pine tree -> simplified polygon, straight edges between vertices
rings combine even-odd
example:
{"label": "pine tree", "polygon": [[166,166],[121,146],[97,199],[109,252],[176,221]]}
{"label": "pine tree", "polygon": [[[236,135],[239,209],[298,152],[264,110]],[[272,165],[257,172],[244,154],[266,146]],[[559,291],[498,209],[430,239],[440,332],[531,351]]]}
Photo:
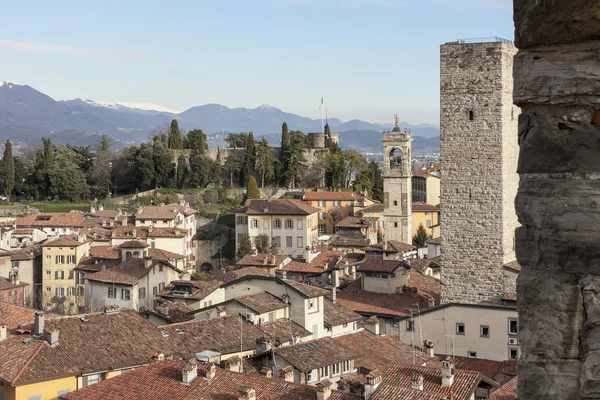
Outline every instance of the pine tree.
{"label": "pine tree", "polygon": [[98,146],[98,152],[108,152],[113,141],[113,140],[110,136],[106,135],[102,135]]}
{"label": "pine tree", "polygon": [[251,175],[248,180],[247,188],[245,198],[248,199],[260,199],[260,191],[257,185],[255,178]]}
{"label": "pine tree", "polygon": [[12,150],[12,142],[9,140],[7,140],[5,147],[2,163],[2,169],[4,185],[4,194],[9,200],[14,188],[15,182],[15,169],[14,158]]}
{"label": "pine tree", "polygon": [[168,140],[168,145],[169,149],[181,149],[183,146],[183,142],[181,132],[178,125],[178,121],[174,118],[171,123],[169,135]]}
{"label": "pine tree", "polygon": [[252,132],[250,132],[246,139],[244,155],[240,172],[240,186],[245,186],[248,184],[248,180],[252,173],[255,169],[256,165],[256,150],[254,137]]}
{"label": "pine tree", "polygon": [[428,240],[429,236],[427,232],[422,224],[420,224],[415,235],[413,235],[413,245],[419,248],[420,248],[424,247],[427,240]]}
{"label": "pine tree", "polygon": [[260,174],[261,182],[261,188],[264,188],[265,179],[269,179],[273,177],[274,173],[275,157],[273,156],[273,152],[266,139],[263,137],[259,143],[257,147],[256,170]]}
{"label": "pine tree", "polygon": [[287,123],[284,122],[282,125],[282,132],[280,152],[280,167],[279,182],[282,187],[287,187],[289,183],[288,174],[287,172],[289,168],[290,162],[290,152],[291,140],[290,135],[288,129]]}
{"label": "pine tree", "polygon": [[188,172],[187,161],[186,157],[181,153],[178,159],[176,174],[177,175],[176,179],[176,182],[177,188],[181,188],[184,186],[187,176]]}

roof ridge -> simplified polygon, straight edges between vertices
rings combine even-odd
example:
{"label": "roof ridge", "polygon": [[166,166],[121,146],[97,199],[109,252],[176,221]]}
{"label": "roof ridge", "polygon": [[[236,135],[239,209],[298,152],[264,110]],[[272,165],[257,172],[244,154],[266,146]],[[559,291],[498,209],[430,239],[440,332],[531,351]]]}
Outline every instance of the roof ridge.
{"label": "roof ridge", "polygon": [[31,364],[35,358],[39,353],[44,345],[44,341],[42,341],[39,345],[38,347],[21,369],[17,374],[13,380],[12,382],[13,384],[17,382],[23,374],[25,371]]}

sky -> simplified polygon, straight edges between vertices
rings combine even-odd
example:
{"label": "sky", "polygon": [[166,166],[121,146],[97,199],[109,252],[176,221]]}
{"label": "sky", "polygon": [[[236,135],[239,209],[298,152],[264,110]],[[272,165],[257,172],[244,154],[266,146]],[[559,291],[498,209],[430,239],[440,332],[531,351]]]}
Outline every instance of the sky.
{"label": "sky", "polygon": [[51,1],[16,1],[4,2],[0,11],[0,79],[29,85],[57,100],[80,98],[104,101],[154,103],[178,110],[211,103],[252,109],[266,103],[285,111],[320,119],[319,104],[323,96],[329,116],[344,120],[359,119],[371,122],[393,123],[393,113],[398,113],[401,120],[411,123],[439,123],[439,44],[459,39],[497,36],[513,40],[512,0],[227,0],[157,1],[153,0]]}

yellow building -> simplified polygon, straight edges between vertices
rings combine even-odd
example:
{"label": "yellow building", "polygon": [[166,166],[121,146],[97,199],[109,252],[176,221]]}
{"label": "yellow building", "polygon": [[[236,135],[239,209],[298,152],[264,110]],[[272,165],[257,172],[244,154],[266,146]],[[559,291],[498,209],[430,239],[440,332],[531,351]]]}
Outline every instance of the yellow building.
{"label": "yellow building", "polygon": [[66,314],[75,314],[81,312],[85,305],[83,287],[77,287],[78,277],[75,268],[79,263],[82,257],[89,256],[90,250],[90,242],[85,240],[81,236],[77,240],[70,237],[64,237],[44,244],[42,248],[42,303],[46,310],[51,310],[55,312]]}
{"label": "yellow building", "polygon": [[314,191],[310,191],[305,193],[303,200],[313,207],[319,209],[318,222],[319,235],[332,234],[335,232],[335,224],[347,217],[357,215],[362,208],[375,204],[375,201],[367,197],[366,193],[350,192],[336,192]]}
{"label": "yellow building", "polygon": [[433,205],[421,202],[412,202],[412,222],[413,230],[412,234],[415,235],[421,223],[425,229],[430,237],[436,237],[434,234],[434,227],[439,226],[439,221],[440,209],[439,205],[433,206]]}
{"label": "yellow building", "polygon": [[439,166],[430,166],[430,167],[412,171],[412,199],[413,203],[418,202],[422,202],[430,204],[437,205],[440,203],[440,171]]}

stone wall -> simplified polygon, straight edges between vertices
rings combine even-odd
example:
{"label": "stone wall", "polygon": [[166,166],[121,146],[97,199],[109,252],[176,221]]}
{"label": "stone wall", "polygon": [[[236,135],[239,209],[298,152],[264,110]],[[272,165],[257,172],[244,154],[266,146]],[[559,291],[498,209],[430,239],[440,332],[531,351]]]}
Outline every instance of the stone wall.
{"label": "stone wall", "polygon": [[517,119],[519,111],[512,103],[512,62],[516,49],[510,44],[498,41],[483,43],[449,43],[441,46],[440,110],[441,128],[441,186],[440,193],[441,213],[440,220],[442,241],[442,301],[464,303],[492,303],[500,301],[502,294],[515,288],[506,287],[502,270],[505,263],[514,260],[514,230],[518,224],[514,208],[514,199],[518,186],[517,163]]}
{"label": "stone wall", "polygon": [[521,179],[516,203],[517,213],[522,226],[517,230],[516,241],[517,258],[522,267],[518,281],[519,335],[522,351],[519,370],[519,399],[600,399],[600,125],[600,3],[596,0],[514,0],[516,43],[519,49],[514,68],[515,85],[514,102],[523,109],[519,121],[520,155],[518,169]]}

